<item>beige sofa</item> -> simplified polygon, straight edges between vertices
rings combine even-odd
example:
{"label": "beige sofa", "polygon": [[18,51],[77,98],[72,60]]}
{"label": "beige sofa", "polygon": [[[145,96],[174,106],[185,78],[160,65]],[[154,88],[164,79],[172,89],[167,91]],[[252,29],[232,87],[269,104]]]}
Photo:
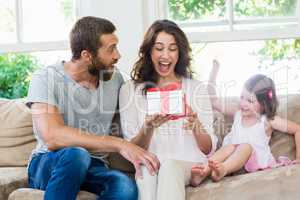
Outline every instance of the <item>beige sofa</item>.
{"label": "beige sofa", "polygon": [[[0,102],[0,181],[0,200],[26,200],[31,199],[38,200],[43,199],[43,191],[30,189],[28,188],[26,166],[28,157],[35,144],[35,140],[32,134],[32,124],[30,111],[24,104],[23,100],[8,100],[2,99]],[[298,188],[300,184],[300,165],[294,165],[285,167],[248,174],[244,174],[226,177],[220,183],[214,183],[209,180],[205,181],[202,185],[196,188],[191,187],[187,187],[187,199],[190,200],[251,200],[257,199],[272,200],[277,200],[288,199],[292,200],[300,199],[300,193]],[[275,132],[271,141],[272,151],[275,156],[282,155],[289,156],[292,160],[295,156],[295,144],[292,136],[283,133]],[[279,115],[300,123],[300,95],[292,95],[288,96],[280,97],[280,102]],[[228,131],[233,120],[223,116],[215,112],[215,131],[221,141],[224,136]],[[110,159],[112,167],[120,169],[128,173],[132,173],[133,168],[129,163],[121,159],[118,155],[114,154]],[[76,199],[85,200],[97,199],[96,196],[87,192],[81,191]],[[235,100],[237,99],[225,99],[224,103]]]}

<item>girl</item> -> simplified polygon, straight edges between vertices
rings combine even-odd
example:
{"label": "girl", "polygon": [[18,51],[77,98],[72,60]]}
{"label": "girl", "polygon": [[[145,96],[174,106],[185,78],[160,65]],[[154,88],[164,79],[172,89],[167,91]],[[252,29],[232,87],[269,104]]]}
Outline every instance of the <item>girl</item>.
{"label": "girl", "polygon": [[263,169],[275,167],[277,163],[272,154],[270,148],[269,143],[273,130],[277,130],[295,135],[297,153],[296,158],[297,163],[300,159],[300,126],[293,122],[283,119],[276,115],[276,109],[278,105],[278,101],[276,95],[274,82],[269,78],[260,74],[253,76],[244,83],[244,88],[241,94],[239,106],[234,105],[230,105],[226,107],[222,106],[220,101],[216,96],[215,86],[217,74],[219,69],[219,65],[218,61],[214,60],[209,82],[208,93],[209,93],[213,109],[214,109],[226,115],[234,116],[234,120],[231,131],[224,139],[222,146],[208,161],[208,163],[195,165],[191,171],[191,185],[196,186],[206,177],[210,174],[213,181],[219,181],[228,174],[235,172],[244,167],[247,172],[252,172]]}

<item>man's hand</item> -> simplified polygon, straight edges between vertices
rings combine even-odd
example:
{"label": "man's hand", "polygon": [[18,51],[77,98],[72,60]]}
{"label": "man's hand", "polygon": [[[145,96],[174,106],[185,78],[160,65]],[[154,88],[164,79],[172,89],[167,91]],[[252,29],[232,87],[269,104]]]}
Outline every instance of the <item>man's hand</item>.
{"label": "man's hand", "polygon": [[121,149],[119,153],[126,159],[131,162],[134,166],[136,171],[136,177],[138,178],[142,178],[141,165],[145,165],[151,175],[153,175],[158,172],[160,165],[159,161],[155,155],[149,152],[138,146],[126,141],[125,140],[121,147]]}

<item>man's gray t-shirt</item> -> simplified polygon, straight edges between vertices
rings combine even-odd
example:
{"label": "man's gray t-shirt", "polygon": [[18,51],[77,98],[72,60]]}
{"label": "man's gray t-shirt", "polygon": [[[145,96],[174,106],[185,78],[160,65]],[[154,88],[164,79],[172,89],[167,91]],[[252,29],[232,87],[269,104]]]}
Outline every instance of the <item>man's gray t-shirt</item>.
{"label": "man's gray t-shirt", "polygon": [[[113,117],[116,111],[118,102],[118,96],[120,88],[124,81],[120,72],[116,70],[109,81],[99,81],[99,87],[95,90],[91,90],[80,85],[76,82],[67,74],[65,72],[63,64],[64,62],[59,63],[48,67],[45,67],[33,74],[31,83],[29,89],[27,100],[29,104],[37,102],[42,103],[46,103],[57,107],[64,120],[65,125],[79,129],[97,135],[109,135]],[[33,156],[39,153],[45,153],[49,151],[43,140],[41,135],[36,128],[36,124],[33,123],[33,130],[38,143],[36,148],[33,150],[32,155]],[[102,159],[106,157],[106,154],[99,152],[94,152],[90,155]]]}

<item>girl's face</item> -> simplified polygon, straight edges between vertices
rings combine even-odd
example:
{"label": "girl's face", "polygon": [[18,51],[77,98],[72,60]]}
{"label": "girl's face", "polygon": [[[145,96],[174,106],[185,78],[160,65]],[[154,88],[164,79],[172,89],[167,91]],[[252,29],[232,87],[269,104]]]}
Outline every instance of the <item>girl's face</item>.
{"label": "girl's face", "polygon": [[155,70],[161,79],[162,78],[176,78],[175,73],[175,67],[178,60],[179,54],[179,50],[175,39],[174,36],[163,31],[158,34],[155,42],[153,47],[152,48],[151,53],[151,57]]}
{"label": "girl's face", "polygon": [[254,93],[250,93],[246,88],[244,88],[241,94],[240,101],[240,108],[242,116],[247,117],[255,117],[260,116],[261,112],[261,107],[258,101],[257,100],[256,96]]}

